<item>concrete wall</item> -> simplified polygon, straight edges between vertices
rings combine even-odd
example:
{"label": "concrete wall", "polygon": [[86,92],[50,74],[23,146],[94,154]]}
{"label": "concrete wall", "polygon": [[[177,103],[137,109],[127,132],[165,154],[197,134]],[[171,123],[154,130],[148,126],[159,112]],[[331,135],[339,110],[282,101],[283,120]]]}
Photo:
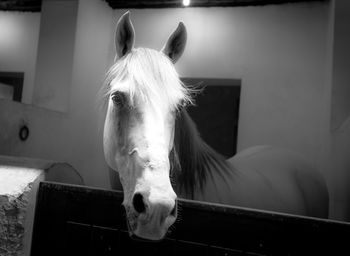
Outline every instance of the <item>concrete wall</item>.
{"label": "concrete wall", "polygon": [[333,56],[331,68],[331,91],[330,95],[331,101],[330,130],[329,129],[330,139],[330,160],[331,166],[329,175],[330,183],[332,187],[333,208],[335,213],[335,218],[340,219],[345,219],[350,221],[350,168],[350,75],[349,71],[350,63],[350,52],[348,49],[350,42],[350,36],[349,32],[350,26],[350,1],[332,1],[331,7],[334,15],[332,20],[333,26],[332,37],[333,41],[332,46],[332,54]]}
{"label": "concrete wall", "polygon": [[334,8],[335,15],[334,20],[334,29],[333,74],[332,103],[332,113],[331,126],[332,130],[335,130],[341,126],[346,121],[350,114],[350,85],[349,87],[350,79],[349,65],[350,61],[350,51],[347,50],[350,44],[350,35],[349,31],[350,27],[350,1],[336,1]]}
{"label": "concrete wall", "polygon": [[42,10],[39,42],[35,82],[32,104],[42,107],[57,111],[67,112],[69,107],[70,93],[75,42],[76,24],[77,20],[78,0],[64,1],[43,1],[42,6]]}
{"label": "concrete wall", "polygon": [[348,118],[336,132],[332,134],[331,155],[331,160],[332,165],[330,182],[332,186],[332,210],[334,213],[334,218],[342,220],[350,221],[350,156],[350,118],[348,115]]}
{"label": "concrete wall", "polygon": [[86,178],[86,183],[97,186],[109,187],[108,172],[103,153],[102,142],[102,137],[104,117],[99,106],[97,96],[104,79],[107,70],[109,66],[109,55],[110,44],[113,40],[114,36],[113,11],[109,7],[106,2],[93,0],[85,0],[79,2],[75,47],[70,104],[71,130],[75,137],[75,142],[72,146],[72,152],[80,152],[80,158],[78,170],[82,170]]}
{"label": "concrete wall", "polygon": [[0,11],[0,71],[17,72],[25,72],[22,102],[30,104],[32,101],[32,97],[34,85],[35,70],[39,35],[40,19],[41,15],[40,13],[20,12],[10,12]]}
{"label": "concrete wall", "polygon": [[[87,185],[101,187],[109,187],[108,169],[104,159],[102,147],[102,135],[103,119],[98,106],[96,96],[101,85],[108,65],[108,58],[109,44],[112,40],[114,30],[112,11],[105,2],[94,0],[85,0],[79,2],[76,20],[73,57],[70,83],[63,88],[69,91],[69,110],[65,112],[59,112],[24,104],[0,100],[0,154],[33,157],[65,162],[70,164],[79,171]],[[28,140],[22,143],[18,136],[19,129],[24,123],[30,128],[30,134]],[[65,4],[66,0],[53,2]],[[60,49],[64,51],[65,47]]]}

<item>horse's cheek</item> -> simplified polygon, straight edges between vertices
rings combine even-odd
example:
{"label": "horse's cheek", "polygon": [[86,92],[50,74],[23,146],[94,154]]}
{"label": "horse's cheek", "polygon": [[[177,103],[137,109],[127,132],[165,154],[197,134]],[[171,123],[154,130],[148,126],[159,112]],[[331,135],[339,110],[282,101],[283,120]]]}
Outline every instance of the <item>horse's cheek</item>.
{"label": "horse's cheek", "polygon": [[113,123],[109,116],[107,116],[106,120],[106,124],[104,128],[104,132],[103,139],[104,143],[103,144],[105,158],[109,166],[113,169],[119,172],[118,167],[119,165],[118,160],[119,156],[118,147],[118,143],[117,138],[113,124]]}

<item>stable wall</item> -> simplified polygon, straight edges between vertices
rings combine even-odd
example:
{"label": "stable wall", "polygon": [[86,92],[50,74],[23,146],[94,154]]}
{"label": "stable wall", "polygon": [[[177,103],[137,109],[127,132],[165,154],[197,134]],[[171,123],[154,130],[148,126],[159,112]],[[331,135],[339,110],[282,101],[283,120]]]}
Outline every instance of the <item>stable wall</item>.
{"label": "stable wall", "polygon": [[350,221],[350,169],[350,85],[350,75],[349,71],[350,63],[350,53],[348,49],[350,42],[350,36],[349,32],[350,24],[350,1],[331,1],[331,7],[333,15],[332,23],[333,27],[331,38],[332,38],[332,54],[333,56],[330,69],[331,75],[331,92],[329,95],[331,102],[331,109],[329,130],[330,138],[330,147],[331,171],[330,180],[334,188],[333,193],[333,204],[338,219],[345,219]]}
{"label": "stable wall", "polygon": [[[109,188],[108,169],[104,159],[102,144],[103,118],[97,103],[97,93],[101,86],[107,68],[109,43],[113,36],[113,12],[105,2],[98,0],[79,1],[76,17],[74,47],[71,70],[71,77],[63,89],[68,90],[69,99],[67,112],[58,112],[32,105],[20,104],[15,102],[0,100],[0,154],[40,158],[69,163],[82,175],[86,185]],[[20,141],[18,134],[20,126],[26,124],[31,132],[27,141]],[[53,1],[49,0],[46,4],[66,4],[67,0],[59,0]],[[55,55],[64,54],[66,47],[57,47]],[[56,31],[47,29],[46,33]],[[56,17],[58,22],[61,17]]]}
{"label": "stable wall", "polygon": [[35,81],[32,104],[42,107],[57,111],[67,112],[69,107],[70,93],[74,52],[76,25],[78,6],[78,0],[73,0],[69,1],[43,1],[41,9],[41,21],[40,32]]}
{"label": "stable wall", "polygon": [[[320,167],[322,157],[316,149],[322,146],[324,134],[320,127],[325,118],[321,110],[327,85],[325,81],[327,64],[328,10],[328,3],[309,3],[273,5],[259,7],[211,8],[146,9],[138,10],[131,10],[131,16],[136,32],[136,46],[145,46],[150,48],[161,49],[168,36],[176,27],[179,21],[183,21],[188,31],[187,45],[183,56],[177,64],[177,68],[181,76],[188,77],[233,78],[242,79],[242,85],[238,139],[238,151],[254,145],[267,144],[285,147],[300,152],[316,166]],[[121,16],[126,10],[116,10],[115,17]]]}
{"label": "stable wall", "polygon": [[349,173],[350,167],[350,117],[348,117],[346,121],[338,128],[336,132],[332,134],[331,154],[332,166],[332,173],[331,182],[334,186],[333,197],[333,202],[332,202],[335,214],[335,218],[337,219],[350,221],[350,171]]}
{"label": "stable wall", "polygon": [[41,15],[40,13],[22,12],[12,12],[0,11],[0,71],[7,72],[25,72],[24,80],[22,102],[30,104],[32,101],[32,97],[34,85],[35,70],[39,35],[40,19]]}

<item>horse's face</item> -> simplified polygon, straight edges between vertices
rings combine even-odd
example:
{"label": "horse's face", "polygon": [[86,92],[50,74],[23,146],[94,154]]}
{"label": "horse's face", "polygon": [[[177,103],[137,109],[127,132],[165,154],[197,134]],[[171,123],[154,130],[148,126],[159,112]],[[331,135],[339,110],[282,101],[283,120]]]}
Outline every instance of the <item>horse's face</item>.
{"label": "horse's face", "polygon": [[104,135],[104,142],[105,154],[107,162],[114,170],[118,170],[120,179],[122,183],[124,192],[124,205],[126,209],[130,231],[141,237],[151,239],[161,239],[166,232],[169,226],[173,224],[176,218],[176,195],[172,188],[169,176],[169,162],[168,155],[173,145],[173,137],[174,117],[169,109],[154,110],[150,104],[137,98],[131,107],[131,102],[128,102],[129,96],[127,92],[117,91],[111,94],[105,122]]}
{"label": "horse's face", "polygon": [[[119,176],[124,190],[124,205],[126,210],[130,233],[142,238],[157,240],[163,238],[170,226],[175,222],[177,215],[176,195],[172,187],[169,175],[170,173],[169,154],[173,147],[175,116],[177,106],[183,100],[184,92],[176,92],[177,88],[170,89],[164,74],[158,74],[165,65],[174,70],[171,60],[175,61],[182,54],[186,35],[185,27],[181,24],[168,41],[162,53],[157,52],[157,59],[162,63],[152,63],[156,60],[151,56],[156,52],[149,49],[133,50],[134,36],[134,31],[129,18],[129,12],[122,16],[117,25],[116,40],[117,55],[126,63],[115,64],[117,72],[122,72],[123,76],[118,75],[109,82],[108,107],[105,120],[104,135],[104,150],[106,160],[110,167],[119,172]],[[150,58],[141,62],[136,60],[142,52]],[[145,92],[146,89],[153,90],[169,90],[153,94]],[[147,88],[148,85],[152,87],[153,81],[158,85],[153,88]],[[142,77],[148,82],[140,81]],[[166,83],[160,86],[160,82]]]}

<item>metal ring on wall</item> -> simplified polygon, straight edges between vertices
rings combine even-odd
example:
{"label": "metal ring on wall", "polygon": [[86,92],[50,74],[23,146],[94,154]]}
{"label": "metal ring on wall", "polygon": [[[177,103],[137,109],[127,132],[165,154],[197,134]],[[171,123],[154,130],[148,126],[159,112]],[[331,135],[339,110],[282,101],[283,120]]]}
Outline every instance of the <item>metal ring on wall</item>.
{"label": "metal ring on wall", "polygon": [[19,137],[21,141],[26,141],[28,139],[29,135],[29,127],[28,129],[27,125],[23,125],[23,127],[22,125],[19,131]]}

